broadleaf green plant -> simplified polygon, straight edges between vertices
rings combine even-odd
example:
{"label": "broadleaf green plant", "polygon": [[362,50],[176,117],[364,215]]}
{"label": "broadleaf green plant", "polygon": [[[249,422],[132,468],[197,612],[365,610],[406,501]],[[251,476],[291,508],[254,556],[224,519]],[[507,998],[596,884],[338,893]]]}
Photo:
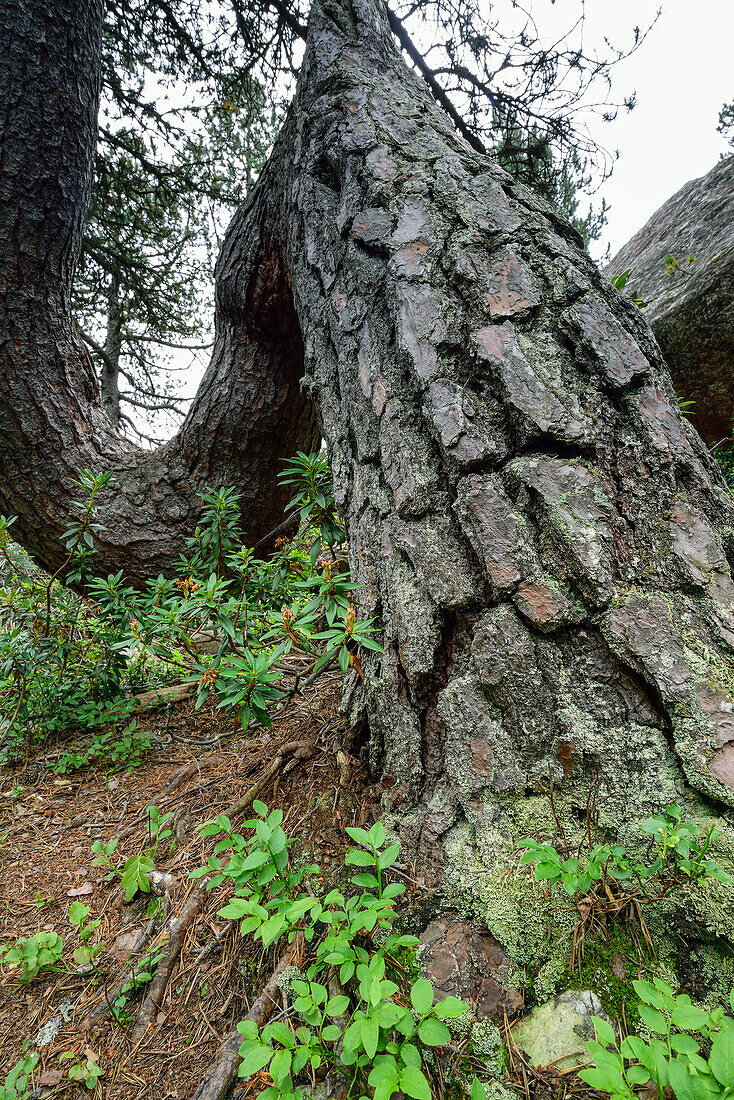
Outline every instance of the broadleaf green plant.
{"label": "broadleaf green plant", "polygon": [[61,961],[63,953],[63,940],[56,931],[40,931],[11,945],[0,948],[0,963],[10,969],[20,968],[20,980],[24,983],[31,983],[42,970],[54,967]]}
{"label": "broadleaf green plant", "polygon": [[[395,900],[406,890],[402,884],[386,880],[399,855],[399,843],[388,843],[384,826],[379,821],[370,828],[348,827],[347,832],[356,845],[346,852],[344,866],[353,870],[350,893],[334,888],[321,897],[317,891],[319,867],[292,868],[288,852],[294,841],[282,829],[282,812],[257,801],[252,804],[256,816],[243,824],[250,836],[235,831],[228,817],[222,816],[202,827],[203,836],[222,836],[205,866],[192,873],[194,878],[215,872],[207,886],[212,889],[230,881],[235,895],[217,912],[222,918],[239,920],[241,934],[255,936],[265,947],[300,934],[307,945],[309,961],[302,977],[291,982],[295,997],[289,1019],[272,1022],[260,1030],[253,1020],[237,1025],[243,1037],[239,1075],[245,1078],[267,1067],[274,1084],[260,1093],[264,1100],[302,1100],[305,1094],[298,1081],[325,1066],[343,1079],[347,1097],[373,1096],[377,1100],[388,1100],[399,1091],[415,1100],[431,1100],[427,1051],[451,1041],[446,1021],[465,1015],[469,1007],[453,996],[436,1001],[432,984],[421,976],[407,984],[396,958],[401,949],[418,947],[418,937],[394,932]],[[483,1100],[485,1090],[477,1079],[471,1090],[474,1100]]]}
{"label": "broadleaf green plant", "polygon": [[[594,1088],[608,1093],[616,1100],[636,1100],[636,1089],[643,1085],[657,1090],[658,1100],[663,1100],[666,1088],[670,1088],[678,1100],[726,1100],[734,1094],[734,1018],[725,1014],[722,1008],[710,1010],[694,1005],[687,994],[675,994],[670,984],[657,976],[651,981],[634,981],[633,986],[640,1000],[640,1018],[653,1035],[647,1041],[638,1036],[628,1036],[620,1041],[609,1023],[594,1016],[596,1041],[585,1044],[594,1062],[593,1068],[579,1070],[579,1077]],[[728,1000],[734,1012],[734,990]]]}
{"label": "broadleaf green plant", "polygon": [[526,850],[520,863],[534,865],[534,876],[537,881],[546,881],[550,885],[561,883],[566,893],[573,897],[586,895],[594,883],[605,879],[617,884],[632,885],[644,895],[650,895],[649,884],[654,884],[654,897],[663,896],[686,881],[694,881],[709,877],[731,885],[731,878],[716,861],[709,857],[710,846],[722,833],[712,824],[702,838],[698,826],[683,822],[681,807],[672,803],[662,813],[646,819],[639,827],[652,838],[657,852],[650,864],[630,863],[623,845],[599,844],[591,847],[585,862],[578,856],[563,858],[553,845],[525,837],[518,845]]}
{"label": "broadleaf green plant", "polygon": [[299,668],[299,678],[310,681],[333,665],[362,674],[360,654],[380,649],[372,620],[360,620],[351,604],[355,588],[346,565],[344,524],[336,514],[327,455],[296,455],[282,475],[295,490],[289,508],[300,521],[294,538],[278,538],[275,551],[264,561],[243,545],[238,493],[224,487],[203,492],[201,517],[175,578],[151,577],[142,593],[126,585],[122,572],[105,577],[92,577],[96,537],[102,529],[105,495],[113,485],[110,475],[81,471],[65,541],[67,556],[64,567],[84,593],[80,596],[61,585],[60,574],[46,578],[12,542],[13,517],[0,517],[0,717],[4,759],[18,753],[23,741],[73,730],[74,739],[52,766],[62,772],[91,765],[134,766],[148,746],[147,734],[128,722],[133,704],[124,692],[182,679],[196,685],[196,705],[200,708],[213,693],[220,707],[233,713],[234,725],[269,724],[273,708],[284,700],[278,683],[287,669],[283,663],[295,646],[312,664]]}
{"label": "broadleaf green plant", "polygon": [[[26,1100],[29,1094],[28,1088],[31,1075],[39,1060],[39,1055],[36,1051],[29,1053],[24,1053],[23,1057],[11,1068],[5,1077],[4,1082],[0,1084],[0,1100]],[[28,1044],[24,1044],[24,1050]]]}

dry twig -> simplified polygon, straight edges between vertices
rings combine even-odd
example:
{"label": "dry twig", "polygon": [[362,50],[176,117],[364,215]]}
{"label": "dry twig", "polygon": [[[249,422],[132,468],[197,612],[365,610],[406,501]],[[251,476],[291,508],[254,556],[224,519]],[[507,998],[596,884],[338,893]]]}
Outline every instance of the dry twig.
{"label": "dry twig", "polygon": [[174,966],[178,958],[186,934],[200,911],[205,895],[207,878],[199,882],[189,896],[180,913],[171,926],[170,937],[158,965],[149,990],[138,1014],[132,1034],[132,1047],[136,1048],[144,1037],[152,1021],[155,1012],[161,1008],[163,996]]}

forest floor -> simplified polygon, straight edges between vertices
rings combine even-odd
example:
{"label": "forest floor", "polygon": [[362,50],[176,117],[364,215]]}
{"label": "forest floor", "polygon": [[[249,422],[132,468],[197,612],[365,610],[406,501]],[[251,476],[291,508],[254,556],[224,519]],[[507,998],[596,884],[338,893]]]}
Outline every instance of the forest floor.
{"label": "forest floor", "polygon": [[[196,827],[226,811],[269,775],[257,797],[284,813],[283,827],[306,856],[328,870],[350,843],[344,827],[368,823],[377,815],[377,791],[369,787],[363,767],[345,752],[345,727],[339,714],[340,676],[334,673],[295,699],[270,730],[232,733],[229,719],[213,708],[196,711],[191,700],[139,716],[139,725],[147,728],[154,745],[138,768],[111,773],[90,769],[59,777],[46,767],[60,747],[48,742],[18,765],[4,770],[0,786],[0,943],[6,944],[42,931],[56,932],[64,939],[64,962],[24,986],[16,971],[5,971],[0,981],[0,1081],[21,1056],[24,1042],[41,1055],[32,1079],[38,1096],[73,1095],[66,1072],[74,1062],[59,1057],[71,1050],[82,1064],[90,1057],[103,1070],[93,1094],[113,1100],[153,1095],[159,1100],[189,1098],[218,1052],[223,1038],[243,1018],[278,958],[239,936],[238,925],[215,916],[228,892],[225,885],[206,893],[194,919],[182,931],[181,946],[166,986],[153,1008],[151,1023],[133,1048],[131,1038],[148,986],[129,996],[127,1029],[111,1021],[107,1003],[131,971],[130,953],[146,927],[152,894],[140,894],[126,905],[118,876],[93,863],[92,843],[120,838],[112,860],[118,868],[130,856],[148,850],[146,807],[153,802],[163,814],[171,810],[176,845],[164,840],[156,852],[156,869],[172,876],[164,900],[169,919],[196,908],[197,885],[188,874],[205,862],[218,838],[201,838]],[[94,937],[105,945],[90,973],[79,973],[71,955],[80,942],[67,917],[72,900],[80,899],[101,923]],[[41,1046],[39,1031],[56,1017],[61,1026],[50,1042]],[[145,948],[167,940],[159,931]],[[248,815],[246,811],[232,816],[235,824]]]}
{"label": "forest floor", "polygon": [[[46,742],[0,773],[0,945],[11,944],[40,932],[56,934],[63,940],[63,957],[24,984],[17,967],[0,970],[0,1083],[25,1053],[39,1053],[27,1096],[37,1099],[88,1096],[98,1100],[200,1100],[231,1094],[215,1087],[222,1054],[235,1027],[258,1004],[278,1009],[281,996],[271,978],[286,963],[303,961],[278,947],[265,950],[252,938],[239,935],[239,923],[217,916],[232,891],[225,884],[209,891],[189,874],[206,863],[220,837],[202,837],[198,827],[224,813],[237,831],[255,797],[283,813],[283,829],[294,840],[297,857],[318,864],[328,885],[334,884],[350,841],[345,827],[369,825],[378,819],[380,790],[350,751],[347,727],[339,712],[342,676],[333,672],[302,691],[275,720],[272,729],[232,730],[231,717],[209,705],[196,712],[191,698],[137,714],[138,727],[148,735],[152,745],[137,768],[106,771],[91,767],[60,776],[50,769],[74,739],[72,735]],[[569,1071],[532,1069],[504,1022],[510,1072],[504,1087],[525,1100],[597,1100],[601,1097]],[[159,844],[155,856],[159,895],[139,892],[127,903],[118,874],[127,858],[151,851],[147,808],[153,804],[166,815],[173,835]],[[89,919],[100,921],[91,941],[103,945],[92,966],[80,967],[72,957],[81,940],[68,915],[75,900],[89,907]],[[432,903],[406,867],[400,877],[410,883],[400,909],[409,920]],[[258,1073],[243,1084],[233,1081],[236,1098],[254,1100],[270,1078]],[[102,1071],[88,1086],[69,1081],[69,1067],[91,1064]],[[95,863],[93,848],[116,840],[112,871]],[[153,981],[124,989],[151,953]],[[125,999],[118,1022],[110,1011],[122,989]],[[454,1094],[440,1088],[442,1100]]]}

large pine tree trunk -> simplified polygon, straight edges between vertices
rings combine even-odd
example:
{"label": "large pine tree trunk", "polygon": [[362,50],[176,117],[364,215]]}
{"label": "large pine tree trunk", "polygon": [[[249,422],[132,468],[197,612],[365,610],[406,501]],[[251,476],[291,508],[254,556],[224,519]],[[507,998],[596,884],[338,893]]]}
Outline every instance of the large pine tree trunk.
{"label": "large pine tree trunk", "polygon": [[690,425],[682,421],[664,364],[644,319],[600,275],[569,226],[549,206],[463,142],[398,55],[381,0],[320,0],[313,11],[297,97],[260,186],[282,243],[304,341],[306,383],[332,451],[336,496],[346,515],[360,610],[383,624],[385,655],[370,658],[349,702],[353,720],[368,727],[374,764],[382,771],[386,805],[399,814],[404,836],[427,863],[472,845],[489,859],[517,801],[554,783],[582,818],[593,781],[604,822],[623,829],[650,809],[681,797],[685,784],[718,802],[734,806],[734,588],[731,571],[734,508],[715,464]]}
{"label": "large pine tree trunk", "polygon": [[[9,244],[7,219],[0,240],[12,265],[3,359],[0,503],[23,512],[23,537],[47,554],[52,532],[35,533],[57,504],[62,473],[117,457],[127,512],[117,508],[114,549],[141,574],[158,564],[186,520],[190,487],[223,471],[247,491],[276,454],[294,449],[293,410],[312,427],[308,403],[297,395],[301,373],[332,451],[336,496],[345,513],[360,608],[383,624],[385,654],[369,658],[348,702],[353,721],[369,731],[373,762],[382,771],[386,805],[399,813],[405,837],[427,864],[469,844],[488,861],[511,832],[512,808],[553,782],[582,817],[593,781],[604,822],[625,829],[640,812],[691,791],[734,806],[734,585],[731,579],[734,508],[706,448],[679,414],[666,370],[645,321],[597,272],[571,229],[550,207],[461,140],[395,50],[382,0],[316,0],[296,98],[259,184],[228,232],[217,275],[218,326],[215,358],[181,436],[155,455],[142,455],[112,439],[77,340],[66,317],[66,244],[49,272],[30,248]],[[39,226],[38,188],[27,202],[8,165],[21,238]],[[71,190],[61,181],[43,215],[58,217]],[[27,287],[40,278],[53,325]],[[49,125],[63,127],[66,117],[52,97]],[[44,69],[34,95],[49,99]],[[73,191],[84,201],[86,176]]]}
{"label": "large pine tree trunk", "polygon": [[154,453],[140,450],[122,437],[105,412],[94,370],[71,317],[71,288],[89,195],[97,123],[103,7],[100,0],[0,0],[0,102],[4,114],[0,191],[0,511],[18,515],[17,536],[40,563],[53,570],[65,557],[61,539],[74,491],[71,482],[81,468],[115,472],[115,488],[96,565],[104,573],[122,568],[138,584],[159,572],[172,573],[201,508],[197,495],[208,486],[236,484],[241,492],[244,526],[252,543],[280,523],[288,492],[275,482],[280,460],[300,448],[310,450],[319,440],[314,408],[301,392],[302,343],[278,253],[261,215],[265,207],[256,199],[248,208],[247,224],[236,218],[219,262],[215,344],[211,363],[180,433]]}

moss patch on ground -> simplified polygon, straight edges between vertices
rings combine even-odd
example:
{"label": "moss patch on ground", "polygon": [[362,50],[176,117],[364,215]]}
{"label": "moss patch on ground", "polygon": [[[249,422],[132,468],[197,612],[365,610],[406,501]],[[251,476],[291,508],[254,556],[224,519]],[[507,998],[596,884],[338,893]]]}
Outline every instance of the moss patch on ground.
{"label": "moss patch on ground", "polygon": [[622,925],[613,926],[604,941],[598,939],[588,940],[584,946],[584,954],[579,967],[573,971],[567,969],[563,982],[564,988],[590,990],[596,993],[609,1016],[617,1020],[626,1022],[628,1031],[634,1031],[639,1021],[639,999],[632,984],[633,976],[629,960],[637,954],[629,933]]}

